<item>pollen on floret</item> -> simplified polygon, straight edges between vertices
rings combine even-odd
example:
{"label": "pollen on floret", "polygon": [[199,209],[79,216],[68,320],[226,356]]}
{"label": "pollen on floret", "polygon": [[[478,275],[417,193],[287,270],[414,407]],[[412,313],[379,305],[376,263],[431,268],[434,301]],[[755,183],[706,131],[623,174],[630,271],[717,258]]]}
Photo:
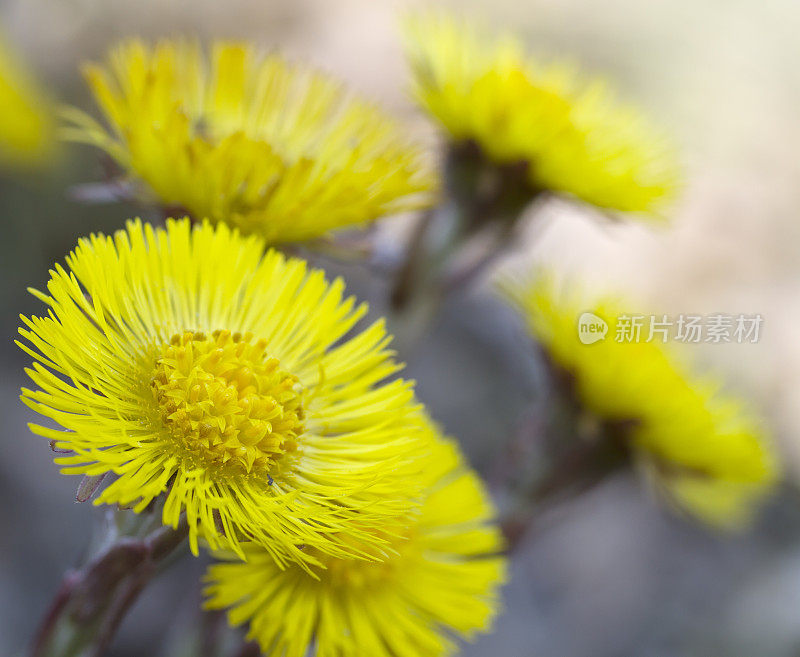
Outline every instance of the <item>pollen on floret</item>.
{"label": "pollen on floret", "polygon": [[24,403],[59,427],[33,425],[32,431],[70,452],[55,457],[63,473],[93,476],[111,473],[95,502],[129,507],[139,514],[155,500],[163,501],[162,523],[175,527],[184,515],[189,525],[190,548],[197,553],[201,539],[211,548],[241,553],[244,541],[256,543],[279,568],[295,562],[303,573],[320,563],[311,550],[328,555],[361,557],[363,546],[380,542],[371,532],[416,510],[422,485],[418,478],[430,440],[420,429],[411,383],[390,377],[397,371],[382,328],[357,328],[365,309],[345,297],[342,283],[328,282],[322,272],[267,248],[262,238],[244,236],[224,225],[193,225],[187,220],[168,220],[164,229],[133,221],[113,236],[96,235],[81,241],[62,267],[55,267],[47,286],[47,316],[22,318],[22,347],[34,360],[27,372],[35,386],[23,391]]}
{"label": "pollen on floret", "polygon": [[209,335],[198,331],[184,331],[173,336],[157,357],[150,386],[158,409],[158,419],[179,448],[206,467],[217,467],[232,474],[267,473],[281,456],[297,450],[299,436],[304,432],[303,390],[296,377],[282,369],[278,359],[267,354],[267,342],[263,339],[254,340],[252,334],[231,333],[227,330],[217,330]]}

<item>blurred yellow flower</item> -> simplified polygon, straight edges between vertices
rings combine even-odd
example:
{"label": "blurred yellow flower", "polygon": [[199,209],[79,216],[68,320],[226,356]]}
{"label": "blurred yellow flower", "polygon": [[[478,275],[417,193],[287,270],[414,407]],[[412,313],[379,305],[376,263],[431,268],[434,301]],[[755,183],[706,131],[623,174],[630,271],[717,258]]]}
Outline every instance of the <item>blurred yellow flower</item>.
{"label": "blurred yellow flower", "polygon": [[502,547],[499,531],[489,523],[495,513],[478,477],[467,468],[455,444],[438,438],[424,478],[429,488],[418,517],[404,530],[399,525],[393,536],[396,554],[383,563],[330,559],[325,560],[326,570],[317,572],[318,580],[295,566],[282,571],[259,547],[246,548],[247,561],[213,564],[208,571],[207,606],[214,609],[230,607],[229,620],[234,625],[250,622],[249,637],[258,641],[264,653],[287,657],[365,655],[372,657],[436,657],[453,652],[452,636],[471,637],[478,631],[488,631],[498,606],[498,588],[505,578],[505,559],[498,554]]}
{"label": "blurred yellow flower", "polygon": [[476,27],[441,14],[424,13],[410,18],[406,25],[406,49],[413,71],[416,98],[423,108],[439,122],[455,145],[475,144],[486,158],[498,165],[526,167],[531,190],[569,194],[597,207],[634,212],[656,212],[663,201],[674,194],[677,178],[676,167],[667,141],[650,127],[636,109],[618,104],[603,81],[583,82],[572,67],[563,63],[546,65],[535,61],[524,53],[521,43],[511,38],[486,39]]}
{"label": "blurred yellow flower", "polygon": [[277,562],[301,561],[305,567],[319,563],[318,555],[375,558],[385,541],[374,532],[391,519],[407,515],[420,485],[417,475],[428,438],[419,428],[412,384],[401,379],[386,382],[400,367],[386,348],[390,339],[380,321],[359,332],[352,332],[367,308],[343,296],[343,281],[327,282],[321,270],[308,270],[305,261],[285,258],[256,237],[245,238],[226,226],[195,225],[185,219],[158,230],[134,220],[112,237],[97,235],[82,240],[66,260],[67,270],[56,264],[45,292],[30,291],[48,306],[47,317],[23,317],[20,346],[36,360],[27,372],[38,389],[22,389],[25,404],[62,426],[63,430],[32,424],[31,430],[74,453],[56,458],[66,474],[116,475],[95,502],[130,505],[138,512],[164,493],[163,522],[176,527],[185,510],[193,552],[202,536],[212,548],[230,548],[241,554],[240,541],[258,541]]}
{"label": "blurred yellow flower", "polygon": [[5,39],[0,34],[0,117],[0,165],[16,168],[28,168],[42,166],[54,152],[54,127],[48,101],[36,82],[9,47]]}
{"label": "blurred yellow flower", "polygon": [[756,503],[769,492],[777,477],[777,465],[772,449],[759,422],[746,411],[743,403],[721,393],[719,382],[692,377],[683,361],[664,344],[654,341],[618,341],[613,334],[588,345],[580,340],[578,328],[579,317],[589,311],[613,327],[617,317],[626,315],[618,301],[608,298],[588,302],[578,291],[565,289],[547,275],[527,285],[506,284],[507,293],[524,314],[530,331],[552,363],[567,374],[578,404],[599,422],[622,428],[623,436],[658,488],[679,505],[709,523],[731,527],[742,525],[748,520]]}
{"label": "blurred yellow flower", "polygon": [[79,110],[68,110],[66,116],[72,126],[64,133],[67,138],[95,145],[108,152],[134,178],[145,182],[163,206],[184,208],[193,218],[232,223],[245,233],[258,233],[270,242],[295,241],[318,237],[338,228],[360,225],[388,214],[423,206],[434,183],[418,148],[410,144],[395,122],[374,106],[349,94],[341,84],[325,75],[288,63],[277,55],[261,56],[244,44],[214,43],[209,62],[197,44],[181,41],[165,41],[151,48],[138,41],[127,41],[112,52],[107,66],[87,65],[85,75],[109,126],[109,131]]}

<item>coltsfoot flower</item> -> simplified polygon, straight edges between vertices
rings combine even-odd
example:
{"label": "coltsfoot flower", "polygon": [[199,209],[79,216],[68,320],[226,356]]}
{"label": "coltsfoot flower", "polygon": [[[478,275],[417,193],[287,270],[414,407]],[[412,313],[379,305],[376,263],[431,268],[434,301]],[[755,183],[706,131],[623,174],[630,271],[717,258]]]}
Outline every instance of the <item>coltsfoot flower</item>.
{"label": "coltsfoot flower", "polygon": [[526,55],[520,42],[510,37],[495,39],[483,36],[477,27],[441,14],[412,15],[406,26],[406,49],[414,74],[415,93],[419,103],[446,131],[456,153],[464,157],[482,157],[495,165],[501,174],[514,178],[519,171],[526,173],[530,196],[542,190],[570,195],[596,206],[614,210],[640,212],[655,212],[664,200],[672,196],[676,186],[676,167],[667,141],[650,127],[638,111],[617,102],[603,81],[582,81],[571,66],[561,63],[545,65]]}
{"label": "coltsfoot flower", "polygon": [[277,55],[262,56],[244,44],[215,42],[209,59],[197,44],[184,41],[165,41],[151,47],[139,41],[125,41],[113,51],[106,66],[87,65],[84,74],[109,126],[108,130],[79,110],[68,110],[67,138],[96,145],[112,156],[133,179],[143,182],[163,206],[184,208],[195,219],[230,222],[246,233],[259,233],[270,242],[298,241],[320,236],[338,228],[360,225],[383,216],[423,205],[434,182],[432,171],[426,167],[419,149],[408,142],[397,124],[376,107],[348,93],[341,84],[326,75],[287,62]]}
{"label": "coltsfoot flower", "polygon": [[530,331],[554,367],[565,374],[578,406],[602,425],[612,428],[616,440],[621,438],[655,484],[668,498],[704,521],[732,528],[746,523],[756,505],[771,489],[777,477],[777,466],[772,449],[762,427],[741,402],[720,392],[719,381],[693,376],[681,358],[660,341],[618,342],[613,334],[590,345],[580,342],[577,319],[585,312],[592,312],[612,327],[617,316],[625,315],[623,305],[611,298],[588,300],[579,292],[565,288],[546,275],[528,284],[505,284],[507,292],[525,316]]}
{"label": "coltsfoot flower", "polygon": [[47,100],[36,82],[9,47],[4,38],[0,34],[0,127],[0,163],[7,166],[27,168],[43,165],[54,149],[54,127]]}
{"label": "coltsfoot flower", "polygon": [[234,625],[249,622],[248,638],[257,640],[265,654],[301,657],[310,654],[319,657],[368,656],[373,657],[437,657],[453,651],[452,636],[471,637],[477,632],[488,630],[498,607],[498,588],[505,576],[505,559],[498,554],[503,547],[499,531],[489,523],[495,513],[478,477],[466,467],[455,444],[438,438],[424,478],[429,488],[417,518],[411,525],[394,532],[393,545],[397,553],[382,563],[325,558],[326,570],[318,572],[318,580],[294,565],[283,571],[257,546],[246,547],[247,562],[218,563],[208,568],[207,606],[214,609],[230,607],[229,620]]}
{"label": "coltsfoot flower", "polygon": [[212,548],[230,548],[241,554],[240,541],[256,541],[279,563],[319,564],[319,556],[379,558],[384,540],[373,530],[413,510],[427,437],[420,429],[411,382],[385,380],[400,369],[387,348],[390,339],[380,321],[361,331],[353,331],[367,308],[343,296],[343,281],[327,282],[322,271],[308,270],[304,261],[268,251],[260,237],[243,237],[227,226],[195,225],[185,218],[159,230],[135,220],[111,237],[96,235],[83,239],[66,259],[67,269],[56,264],[45,292],[30,291],[48,306],[47,317],[23,317],[20,346],[36,360],[27,372],[38,389],[22,389],[26,405],[62,426],[63,430],[32,424],[31,430],[73,453],[55,458],[65,474],[116,475],[95,502],[132,506],[138,513],[163,494],[163,522],[175,526],[185,511],[194,553],[202,536]]}

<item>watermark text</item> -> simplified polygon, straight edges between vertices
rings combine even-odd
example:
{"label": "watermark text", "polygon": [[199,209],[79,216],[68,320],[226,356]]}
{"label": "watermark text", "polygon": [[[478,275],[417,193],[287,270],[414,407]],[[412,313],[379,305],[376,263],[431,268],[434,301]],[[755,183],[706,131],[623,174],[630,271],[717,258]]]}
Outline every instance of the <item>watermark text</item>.
{"label": "watermark text", "polygon": [[579,339],[584,344],[592,344],[610,337],[619,343],[662,342],[674,341],[688,343],[757,343],[760,339],[764,320],[761,314],[728,314],[720,313],[705,315],[684,314],[668,315],[621,314],[614,318],[609,328],[609,322],[591,312],[583,312],[578,319],[577,326]]}

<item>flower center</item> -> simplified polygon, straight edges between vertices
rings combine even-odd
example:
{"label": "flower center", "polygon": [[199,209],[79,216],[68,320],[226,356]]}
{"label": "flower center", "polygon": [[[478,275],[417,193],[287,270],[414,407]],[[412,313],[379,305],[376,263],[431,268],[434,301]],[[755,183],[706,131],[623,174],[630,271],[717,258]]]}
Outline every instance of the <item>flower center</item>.
{"label": "flower center", "polygon": [[361,550],[367,555],[372,556],[376,560],[350,559],[330,556],[314,550],[314,555],[325,565],[325,570],[320,572],[321,581],[334,588],[364,588],[380,584],[393,577],[402,563],[419,555],[419,548],[413,529],[406,528],[397,534],[390,534],[383,532],[376,532],[389,541],[383,547],[362,545]]}
{"label": "flower center", "polygon": [[326,584],[336,589],[362,589],[381,584],[392,577],[400,558],[394,555],[389,555],[384,562],[374,562],[357,559],[323,559],[327,569],[320,574]]}
{"label": "flower center", "polygon": [[269,471],[281,455],[297,450],[297,438],[303,431],[302,389],[296,377],[281,369],[277,359],[266,354],[266,340],[252,341],[252,334],[243,335],[225,330],[208,335],[202,332],[188,331],[174,335],[156,360],[151,386],[158,409],[160,421],[177,443],[203,464],[219,466],[234,474]]}

